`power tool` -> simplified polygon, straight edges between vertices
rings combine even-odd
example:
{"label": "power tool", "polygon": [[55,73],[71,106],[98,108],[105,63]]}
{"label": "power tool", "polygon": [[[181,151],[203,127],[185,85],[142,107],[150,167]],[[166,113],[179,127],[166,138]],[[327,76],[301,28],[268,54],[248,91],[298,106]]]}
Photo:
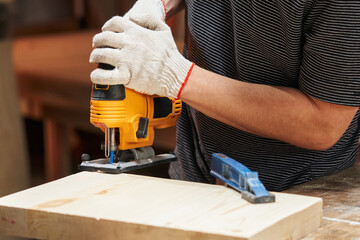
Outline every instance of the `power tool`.
{"label": "power tool", "polygon": [[[107,85],[93,84],[92,89],[90,105],[90,122],[96,127],[100,128],[105,134],[105,143],[103,147],[105,151],[105,158],[91,160],[88,154],[82,154],[82,162],[79,166],[79,170],[96,171],[100,171],[110,173],[120,173],[151,166],[176,160],[175,156],[170,153],[156,155],[152,146],[154,139],[154,128],[167,128],[175,125],[181,111],[182,105],[182,101],[160,96],[143,94],[127,88],[123,85]],[[100,63],[98,67],[105,69],[112,69],[113,67],[109,65]]]}

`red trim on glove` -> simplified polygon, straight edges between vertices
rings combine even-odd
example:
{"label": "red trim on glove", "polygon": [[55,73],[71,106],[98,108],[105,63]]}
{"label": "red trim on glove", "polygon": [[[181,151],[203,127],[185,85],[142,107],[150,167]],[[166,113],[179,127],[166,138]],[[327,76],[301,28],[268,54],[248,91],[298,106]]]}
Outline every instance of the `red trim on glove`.
{"label": "red trim on glove", "polygon": [[163,0],[160,1],[164,4],[163,5],[165,13],[165,17],[164,21],[166,21],[167,17],[167,12],[165,4]]}
{"label": "red trim on glove", "polygon": [[184,81],[181,86],[177,96],[176,100],[180,99],[180,97],[181,93],[189,78],[193,68],[195,64],[193,63],[195,62],[193,62],[190,68]]}

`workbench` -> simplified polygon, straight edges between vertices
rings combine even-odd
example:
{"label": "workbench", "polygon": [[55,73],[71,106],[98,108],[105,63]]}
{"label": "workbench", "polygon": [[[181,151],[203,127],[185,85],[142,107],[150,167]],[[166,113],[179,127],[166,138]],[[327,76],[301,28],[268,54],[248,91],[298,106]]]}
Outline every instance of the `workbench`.
{"label": "workbench", "polygon": [[360,160],[359,156],[355,164],[351,167],[331,176],[327,176],[292,188],[284,192],[312,196],[321,197],[323,200],[323,216],[320,228],[303,239],[306,240],[327,240],[331,239],[346,240],[350,240],[360,239]]}

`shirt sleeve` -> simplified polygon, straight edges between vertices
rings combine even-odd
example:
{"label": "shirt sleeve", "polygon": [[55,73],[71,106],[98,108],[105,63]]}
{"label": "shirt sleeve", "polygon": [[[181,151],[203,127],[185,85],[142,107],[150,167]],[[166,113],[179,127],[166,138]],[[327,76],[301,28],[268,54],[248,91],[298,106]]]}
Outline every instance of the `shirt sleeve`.
{"label": "shirt sleeve", "polygon": [[332,103],[350,106],[360,106],[360,1],[351,1],[347,0],[343,1],[330,0],[324,1],[318,0],[314,5],[305,20],[303,29],[304,35],[304,41],[300,71],[299,76],[299,86],[301,90],[307,94],[320,100]]}

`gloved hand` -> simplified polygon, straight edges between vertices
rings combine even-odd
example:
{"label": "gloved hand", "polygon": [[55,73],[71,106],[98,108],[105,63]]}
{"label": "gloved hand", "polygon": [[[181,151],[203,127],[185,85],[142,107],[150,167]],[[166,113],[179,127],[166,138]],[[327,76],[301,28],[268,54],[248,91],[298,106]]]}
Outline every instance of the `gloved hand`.
{"label": "gloved hand", "polygon": [[152,17],[158,18],[164,21],[165,23],[167,13],[166,12],[165,4],[164,4],[163,0],[138,0],[134,5],[124,16],[124,18],[130,19],[128,18],[136,19],[144,21],[149,18],[154,18]]}
{"label": "gloved hand", "polygon": [[109,20],[102,28],[103,32],[94,36],[93,41],[93,47],[96,47],[91,54],[90,59],[90,63],[103,63],[115,66],[113,70],[95,69],[91,74],[91,79],[93,83],[108,85],[123,84],[127,87],[139,92],[151,95],[157,95],[178,98],[180,97],[181,90],[189,76],[194,64],[183,57],[177,48],[173,38],[169,27],[160,19],[153,18],[145,22],[138,22],[130,17],[130,20],[117,16]]}

